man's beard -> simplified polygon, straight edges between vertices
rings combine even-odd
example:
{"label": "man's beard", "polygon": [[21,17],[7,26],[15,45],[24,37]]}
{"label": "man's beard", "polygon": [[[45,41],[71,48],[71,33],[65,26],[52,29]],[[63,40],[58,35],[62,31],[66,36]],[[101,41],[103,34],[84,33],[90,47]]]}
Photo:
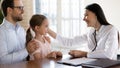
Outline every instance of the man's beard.
{"label": "man's beard", "polygon": [[22,15],[21,17],[19,16],[14,17],[16,16],[12,16],[12,19],[16,22],[24,20],[23,19]]}

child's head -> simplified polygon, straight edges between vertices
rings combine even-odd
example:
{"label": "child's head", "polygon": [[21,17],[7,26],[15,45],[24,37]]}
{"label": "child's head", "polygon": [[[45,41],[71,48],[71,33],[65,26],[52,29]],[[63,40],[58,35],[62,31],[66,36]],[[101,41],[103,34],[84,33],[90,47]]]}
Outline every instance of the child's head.
{"label": "child's head", "polygon": [[45,35],[47,32],[48,26],[48,22],[47,18],[43,15],[36,14],[35,16],[34,14],[30,20],[29,25],[30,23],[30,27],[29,29],[27,31],[26,39],[26,43],[27,43],[31,40],[32,40],[33,37],[30,31],[30,28],[32,29],[35,33],[36,34]]}
{"label": "child's head", "polygon": [[47,33],[48,26],[48,22],[47,18],[43,15],[33,15],[30,21],[30,26],[34,32],[39,34],[44,35]]}

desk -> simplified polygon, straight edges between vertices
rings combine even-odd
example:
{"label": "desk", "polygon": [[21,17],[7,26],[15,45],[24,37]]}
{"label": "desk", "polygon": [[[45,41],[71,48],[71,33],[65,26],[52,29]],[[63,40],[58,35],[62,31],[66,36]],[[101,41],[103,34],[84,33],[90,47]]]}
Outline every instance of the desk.
{"label": "desk", "polygon": [[[18,63],[12,64],[0,64],[0,68],[83,68],[81,66],[77,66],[77,67],[65,65],[56,63],[56,61],[61,60],[59,59],[54,60],[46,59],[42,59],[44,60],[32,61],[26,61]],[[66,59],[70,59],[70,56],[66,55],[64,55],[62,59],[62,60]],[[113,68],[120,68],[120,65],[116,65],[118,66],[110,67]]]}

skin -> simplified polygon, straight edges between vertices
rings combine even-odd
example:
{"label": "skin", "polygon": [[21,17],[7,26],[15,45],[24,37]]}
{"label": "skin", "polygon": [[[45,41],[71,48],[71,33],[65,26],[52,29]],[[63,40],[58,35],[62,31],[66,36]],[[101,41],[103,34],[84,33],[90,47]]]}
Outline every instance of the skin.
{"label": "skin", "polygon": [[[7,10],[7,14],[6,19],[11,23],[15,25],[16,25],[16,22],[21,21],[23,20],[23,16],[24,10],[22,9],[16,8],[12,8],[8,7]],[[21,0],[14,0],[14,6],[23,6],[23,4]]]}
{"label": "skin", "polygon": [[35,38],[39,40],[44,43],[43,37],[41,36],[45,36],[47,33],[48,26],[49,24],[47,19],[45,19],[42,23],[42,25],[40,26],[35,26]]}
{"label": "skin", "polygon": [[[46,35],[47,32],[48,26],[49,25],[48,20],[46,19],[42,23],[40,26],[38,26],[37,25],[35,26],[34,31],[35,32],[35,39],[36,39],[42,42],[42,43],[45,43],[45,40],[43,39],[44,35]],[[39,59],[42,59],[41,52],[36,53],[33,55],[35,60],[39,60]],[[46,37],[47,39],[46,40],[48,40],[48,43],[50,41],[49,37]],[[39,46],[39,45],[38,46]],[[40,48],[40,47],[39,47]]]}
{"label": "skin", "polygon": [[101,25],[97,19],[97,16],[95,15],[96,14],[88,10],[87,9],[84,15],[84,19],[83,19],[87,24],[88,27],[93,27],[98,31],[100,29]]}
{"label": "skin", "polygon": [[[35,26],[35,38],[43,43],[45,43],[45,39],[44,41],[43,36],[50,44],[50,38],[44,35],[46,35],[48,31],[48,26],[49,24],[47,19],[45,19],[42,23],[42,25],[40,26]],[[62,55],[62,53],[58,51],[54,51],[50,53],[45,57],[50,58],[55,58],[63,56]],[[36,53],[35,55],[34,53],[34,58],[35,60],[42,59],[41,57],[41,53]]]}
{"label": "skin", "polygon": [[[84,19],[83,19],[87,24],[88,27],[94,27],[97,32],[100,28],[101,26],[102,25],[98,22],[97,17],[94,13],[88,10],[87,9],[84,15]],[[78,50],[72,50],[68,53],[72,56],[75,57],[87,57],[87,53],[89,53],[84,51]]]}
{"label": "skin", "polygon": [[[24,10],[23,8],[14,8],[17,7],[24,7],[22,0],[14,0],[14,7],[13,8],[9,7],[7,9],[7,16],[5,17],[6,19],[7,20],[15,26],[17,25],[15,24],[19,21],[22,21],[23,20],[23,16]],[[36,46],[39,44],[34,40],[33,40],[28,43],[26,48],[29,54],[33,53],[33,52],[40,47]]]}
{"label": "skin", "polygon": [[[88,10],[86,10],[84,15],[84,19],[83,19],[87,24],[88,27],[94,27],[97,32],[99,29],[100,29],[101,25],[97,19],[97,16],[95,15],[96,14]],[[72,50],[68,53],[72,56],[75,57],[87,57],[87,53],[89,53],[84,51],[78,50]],[[50,29],[48,29],[48,34],[54,38],[55,39],[57,34],[53,31]]]}

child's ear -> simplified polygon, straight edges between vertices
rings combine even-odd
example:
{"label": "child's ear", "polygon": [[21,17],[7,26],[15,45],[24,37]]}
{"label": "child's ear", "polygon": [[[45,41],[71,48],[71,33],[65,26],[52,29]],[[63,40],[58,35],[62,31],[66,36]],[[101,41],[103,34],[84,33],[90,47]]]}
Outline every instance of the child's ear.
{"label": "child's ear", "polygon": [[38,31],[39,30],[39,26],[35,26],[35,30]]}

